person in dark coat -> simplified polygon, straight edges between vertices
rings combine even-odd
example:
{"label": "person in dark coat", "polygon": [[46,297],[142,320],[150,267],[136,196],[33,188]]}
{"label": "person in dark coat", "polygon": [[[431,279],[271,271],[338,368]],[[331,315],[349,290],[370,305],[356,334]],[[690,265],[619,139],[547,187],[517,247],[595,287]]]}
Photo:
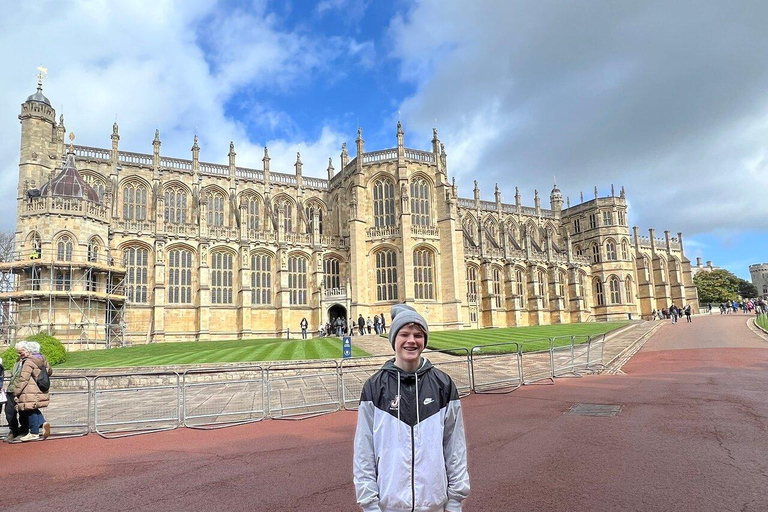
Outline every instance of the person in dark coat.
{"label": "person in dark coat", "polygon": [[357,321],[359,331],[359,335],[364,335],[365,324],[365,320],[361,313],[360,314]]}

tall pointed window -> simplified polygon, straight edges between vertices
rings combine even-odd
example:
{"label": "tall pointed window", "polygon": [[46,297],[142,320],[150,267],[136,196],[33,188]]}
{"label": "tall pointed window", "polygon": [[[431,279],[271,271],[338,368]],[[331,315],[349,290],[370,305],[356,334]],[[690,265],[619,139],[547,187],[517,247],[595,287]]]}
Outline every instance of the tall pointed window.
{"label": "tall pointed window", "polygon": [[223,252],[213,252],[211,256],[211,304],[233,304],[233,257],[231,253]]}
{"label": "tall pointed window", "polygon": [[599,263],[600,261],[600,250],[599,246],[595,243],[593,243],[592,248],[592,262],[595,263]]}
{"label": "tall pointed window", "polygon": [[594,281],[595,299],[598,306],[605,306],[604,288],[603,283],[597,277]]}
{"label": "tall pointed window", "polygon": [[634,301],[633,293],[632,280],[631,276],[628,275],[625,280],[626,300],[627,303],[633,303]]}
{"label": "tall pointed window", "polygon": [[391,180],[382,178],[376,181],[373,188],[374,202],[373,200],[374,220],[374,224],[375,228],[387,227],[395,225],[395,199],[394,184]]}
{"label": "tall pointed window", "polygon": [[168,252],[168,302],[172,304],[192,304],[192,251],[185,249],[173,249]]}
{"label": "tall pointed window", "polygon": [[537,274],[538,295],[543,296],[541,297],[546,297],[547,293],[547,283],[546,274],[544,270],[539,270]]}
{"label": "tall pointed window", "polygon": [[317,219],[319,235],[323,233],[323,213],[322,209],[317,204],[313,204],[306,207],[307,227],[308,233],[312,233],[314,229],[315,215],[317,215]]}
{"label": "tall pointed window", "polygon": [[209,226],[213,226],[220,227],[225,225],[225,197],[221,192],[213,191],[207,195],[208,216],[207,220]]}
{"label": "tall pointed window", "polygon": [[606,257],[608,261],[613,261],[617,260],[616,246],[614,242],[610,240],[606,242]]}
{"label": "tall pointed window", "polygon": [[560,271],[558,275],[558,295],[565,298],[568,294],[568,290],[567,275],[564,271]]}
{"label": "tall pointed window", "polygon": [[434,299],[434,270],[433,253],[428,249],[416,249],[413,254],[414,290],[416,299],[425,299],[429,300]]}
{"label": "tall pointed window", "polygon": [[497,267],[493,267],[492,272],[492,284],[494,299],[494,303],[496,308],[501,308],[503,305],[503,299],[504,301],[501,274],[502,276],[501,269]]}
{"label": "tall pointed window", "polygon": [[87,253],[87,262],[95,262],[98,260],[99,252],[99,245],[97,239],[91,239],[88,244]]}
{"label": "tall pointed window", "polygon": [[187,201],[187,195],[185,191],[179,187],[173,186],[166,189],[164,195],[164,221],[168,224],[182,224],[186,223]]}
{"label": "tall pointed window", "polygon": [[467,298],[469,303],[475,303],[479,302],[478,289],[479,289],[478,282],[478,276],[477,267],[469,264],[466,268],[467,290]]}
{"label": "tall pointed window", "polygon": [[610,300],[611,304],[621,304],[620,287],[620,280],[614,276],[609,279],[610,296]]}
{"label": "tall pointed window", "polygon": [[377,301],[389,301],[398,300],[397,257],[397,253],[393,250],[383,250],[376,253],[375,257],[376,263],[376,269]]}
{"label": "tall pointed window", "polygon": [[524,305],[525,297],[525,286],[524,273],[522,269],[516,269],[514,273],[515,276],[516,294],[518,297],[518,304],[521,309]]}
{"label": "tall pointed window", "polygon": [[325,258],[323,262],[324,264],[324,285],[327,290],[341,289],[340,267],[340,263],[339,259],[330,257],[332,258]]}
{"label": "tall pointed window", "polygon": [[249,196],[247,200],[247,206],[246,213],[247,217],[246,222],[247,229],[250,231],[258,231],[260,227],[260,203],[258,197],[254,196]]}
{"label": "tall pointed window", "polygon": [[125,291],[128,301],[134,303],[148,303],[148,260],[149,250],[145,248],[135,247],[130,247],[123,250],[126,271],[125,282]]}
{"label": "tall pointed window", "polygon": [[290,303],[292,305],[307,305],[307,259],[299,256],[292,256],[288,258],[288,280]]}
{"label": "tall pointed window", "polygon": [[267,254],[258,253],[251,256],[251,270],[252,304],[257,305],[268,305],[272,303],[272,257]]}
{"label": "tall pointed window", "polygon": [[147,217],[147,189],[144,185],[137,183],[129,183],[124,186],[123,193],[123,220],[145,221]]}
{"label": "tall pointed window", "polygon": [[74,245],[72,240],[70,236],[64,234],[59,240],[57,246],[57,259],[60,261],[72,261],[73,249]]}
{"label": "tall pointed window", "polygon": [[427,181],[421,178],[417,178],[411,181],[411,207],[412,221],[414,225],[430,226],[430,189]]}
{"label": "tall pointed window", "polygon": [[628,260],[629,258],[629,246],[627,241],[623,240],[621,244],[621,256],[622,260]]}

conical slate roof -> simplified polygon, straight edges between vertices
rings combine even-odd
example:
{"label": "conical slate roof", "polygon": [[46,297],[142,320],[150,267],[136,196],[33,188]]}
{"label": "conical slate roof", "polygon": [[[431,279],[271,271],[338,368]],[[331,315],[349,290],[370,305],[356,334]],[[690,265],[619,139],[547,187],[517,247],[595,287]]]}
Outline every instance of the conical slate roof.
{"label": "conical slate roof", "polygon": [[41,188],[41,196],[53,196],[77,198],[84,198],[94,202],[100,202],[98,194],[83,178],[77,170],[75,166],[75,154],[71,151],[67,154],[67,158],[62,170],[51,182],[44,184]]}

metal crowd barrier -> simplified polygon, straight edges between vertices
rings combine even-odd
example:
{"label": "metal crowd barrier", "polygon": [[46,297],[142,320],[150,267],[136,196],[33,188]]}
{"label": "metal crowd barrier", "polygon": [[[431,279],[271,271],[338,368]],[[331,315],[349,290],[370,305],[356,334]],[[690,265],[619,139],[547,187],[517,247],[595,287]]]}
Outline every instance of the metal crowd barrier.
{"label": "metal crowd barrier", "polygon": [[[94,378],[52,376],[51,405],[44,412],[56,437],[83,436],[92,430],[105,438],[117,438],[184,427],[211,429],[256,422],[268,417],[275,419],[299,419],[337,411],[342,407],[347,410],[357,409],[363,385],[393,355],[389,354],[338,360],[274,363],[266,368],[259,365],[219,368],[190,369],[180,374],[176,372],[157,372],[101,375]],[[604,368],[603,357],[605,334],[596,336],[573,336],[475,346],[470,350],[463,348],[424,351],[425,355],[435,367],[451,376],[461,397],[471,393],[510,392],[522,385],[555,378]],[[522,352],[524,343],[544,342],[548,349],[529,352]],[[4,413],[0,418],[0,430],[7,432]]]}
{"label": "metal crowd barrier", "polygon": [[342,407],[346,410],[356,410],[358,408],[363,386],[367,379],[377,372],[388,360],[392,359],[392,355],[379,355],[344,359],[342,360],[339,368],[341,383],[341,395]]}
{"label": "metal crowd barrier", "polygon": [[181,377],[182,395],[182,424],[187,428],[212,429],[260,421],[266,418],[264,369],[260,366],[244,366],[246,367],[229,368],[191,369],[184,372]]}
{"label": "metal crowd barrier", "polygon": [[101,375],[94,378],[93,385],[94,431],[104,438],[119,438],[145,433],[177,429],[180,425],[180,375],[175,372],[149,372],[138,374],[125,374]]}
{"label": "metal crowd barrier", "polygon": [[339,366],[337,360],[318,360],[299,363],[286,363],[270,365],[267,369],[267,392],[270,417],[274,419],[299,419],[334,412],[340,409],[339,374]]}
{"label": "metal crowd barrier", "polygon": [[522,374],[522,360],[519,343],[513,342],[476,346],[471,349],[472,387],[475,393],[510,392],[520,387],[523,383]]}
{"label": "metal crowd barrier", "polygon": [[[89,433],[91,421],[91,388],[90,381],[85,377],[62,377],[54,375],[50,377],[51,382],[50,397],[50,405],[42,410],[46,420],[51,424],[51,435],[59,438],[84,436]],[[9,406],[14,407],[12,403],[4,403],[3,412],[0,416],[0,435],[5,436],[9,432],[4,408]]]}
{"label": "metal crowd barrier", "polygon": [[590,337],[589,346],[587,356],[587,370],[599,370],[605,368],[603,358],[606,334],[602,334],[596,337]]}
{"label": "metal crowd barrier", "polygon": [[552,347],[552,341],[549,337],[540,339],[523,342],[523,348],[525,343],[540,342],[546,342],[548,348],[540,350],[521,353],[521,363],[523,384],[529,384],[549,379],[554,383],[554,365]]}

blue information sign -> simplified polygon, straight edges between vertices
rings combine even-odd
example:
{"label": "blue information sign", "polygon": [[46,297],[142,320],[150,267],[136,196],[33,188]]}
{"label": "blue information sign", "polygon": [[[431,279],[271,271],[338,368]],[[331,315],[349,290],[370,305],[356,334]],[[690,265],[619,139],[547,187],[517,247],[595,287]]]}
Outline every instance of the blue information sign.
{"label": "blue information sign", "polygon": [[349,336],[344,336],[343,339],[343,358],[351,358],[352,356],[352,338]]}

